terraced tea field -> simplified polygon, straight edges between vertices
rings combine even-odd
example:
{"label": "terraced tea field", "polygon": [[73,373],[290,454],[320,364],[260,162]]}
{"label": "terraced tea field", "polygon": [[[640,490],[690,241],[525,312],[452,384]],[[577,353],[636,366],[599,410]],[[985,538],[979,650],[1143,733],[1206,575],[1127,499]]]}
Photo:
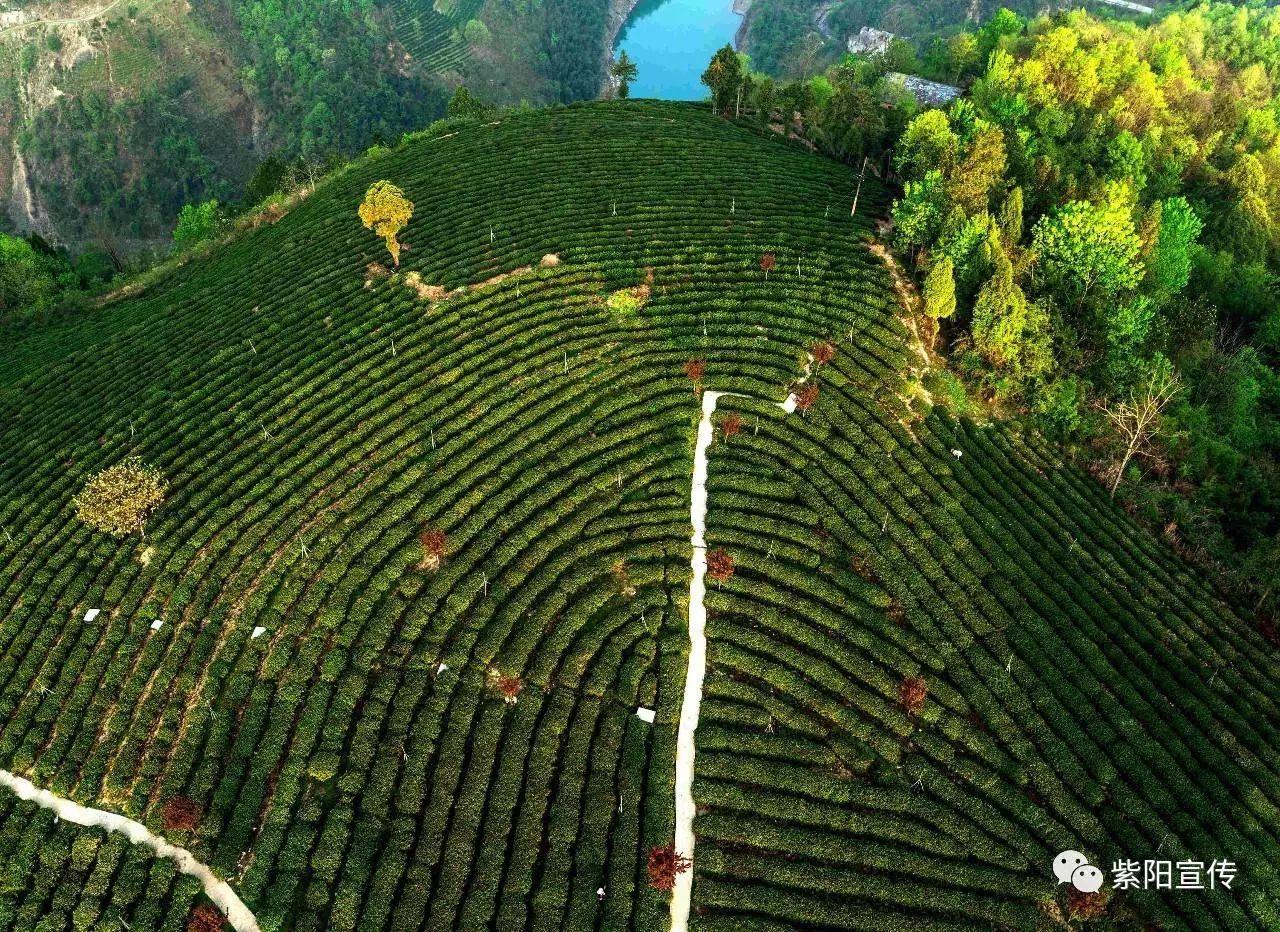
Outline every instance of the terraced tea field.
{"label": "terraced tea field", "polygon": [[479,16],[484,0],[454,0],[438,9],[434,0],[395,0],[390,4],[396,37],[412,57],[426,72],[435,73],[457,68],[468,57],[469,49],[461,33],[468,20]]}
{"label": "terraced tea field", "polygon": [[[1116,857],[1233,858],[1240,872],[1229,891],[1114,893],[1109,911],[1122,925],[1229,929],[1280,924],[1276,656],[1210,589],[1037,441],[906,406],[904,374],[915,358],[887,276],[863,240],[885,196],[865,184],[855,220],[849,169],[679,105],[632,101],[527,112],[363,160],[284,217],[181,269],[139,297],[0,339],[0,766],[76,801],[129,815],[188,848],[235,888],[263,930],[666,929],[667,898],[646,884],[645,855],[674,834],[675,742],[689,649],[690,483],[700,405],[687,363],[702,359],[701,385],[756,398],[720,397],[708,469],[707,546],[728,551],[736,571],[708,593],[708,667],[696,744],[692,929],[1051,928],[1058,907],[1048,862],[1062,848],[1078,848],[1100,864]],[[0,928],[182,929],[202,894],[169,863],[94,830],[60,827],[0,793]],[[75,519],[71,499],[91,473],[136,453],[172,483],[144,541],[96,535]],[[385,177],[415,201],[400,276],[355,213],[366,187]],[[809,367],[819,393],[803,414],[775,407]],[[197,827],[165,830],[164,809],[178,796],[195,802]],[[915,716],[898,704],[903,679],[920,676],[929,696]],[[444,535],[442,564],[424,567],[423,531]],[[826,365],[805,356],[824,340],[836,348]]]}

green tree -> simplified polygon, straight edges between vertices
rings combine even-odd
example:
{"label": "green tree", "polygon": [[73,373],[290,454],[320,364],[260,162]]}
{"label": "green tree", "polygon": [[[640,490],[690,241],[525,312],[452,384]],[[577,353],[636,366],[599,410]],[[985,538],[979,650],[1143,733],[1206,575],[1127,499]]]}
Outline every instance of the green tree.
{"label": "green tree", "polygon": [[485,23],[480,19],[470,19],[463,28],[463,38],[470,46],[481,47],[488,46],[491,40],[490,31]]}
{"label": "green tree", "polygon": [[52,263],[37,252],[28,240],[0,233],[0,319],[10,319],[38,314],[50,308],[57,292]]}
{"label": "green tree", "polygon": [[1023,19],[1008,8],[1000,8],[979,30],[977,42],[978,60],[985,60],[993,50],[998,49],[1004,40],[1021,34],[1025,26]]}
{"label": "green tree", "polygon": [[1141,192],[1145,186],[1147,177],[1147,156],[1139,140],[1129,130],[1123,130],[1111,140],[1107,149],[1107,164],[1109,176],[1117,180],[1127,180],[1137,192]]}
{"label": "green tree", "polygon": [[1145,295],[1135,295],[1129,299],[1108,302],[1103,312],[1103,322],[1105,345],[1105,367],[1108,380],[1113,387],[1124,386],[1132,380],[1143,362],[1141,354],[1147,343],[1155,316],[1155,305],[1152,299]]}
{"label": "green tree", "polygon": [[1067,204],[1050,216],[1040,219],[1033,232],[1033,248],[1048,280],[1057,286],[1061,297],[1083,304],[1092,291],[1107,296],[1135,287],[1141,279],[1143,268],[1139,255],[1141,244],[1127,207],[1114,203],[1096,204],[1078,199]]}
{"label": "green tree", "polygon": [[923,295],[925,312],[934,319],[951,318],[956,308],[956,293],[954,275],[954,264],[948,256],[943,255],[933,261],[925,278],[923,286]]}
{"label": "green tree", "polygon": [[752,84],[752,91],[751,104],[754,108],[758,122],[763,126],[767,126],[770,122],[776,105],[776,89],[774,80],[767,76],[759,76]]}
{"label": "green tree", "polygon": [[714,54],[708,66],[701,76],[701,82],[712,91],[713,110],[723,112],[735,99],[739,88],[743,81],[744,70],[741,58],[730,45],[725,45]]}
{"label": "green tree", "polygon": [[960,141],[952,129],[946,113],[939,109],[931,109],[923,112],[910,121],[895,148],[894,163],[899,173],[906,179],[920,180],[929,170],[950,171],[957,156]]}
{"label": "green tree", "polygon": [[962,32],[951,37],[947,41],[950,74],[948,76],[951,81],[957,81],[966,74],[974,74],[980,66],[979,49],[979,39],[971,33]]}
{"label": "green tree", "polygon": [[1203,229],[1203,224],[1187,200],[1180,195],[1155,204],[1153,209],[1159,226],[1155,243],[1146,264],[1145,285],[1158,304],[1163,304],[1182,291],[1189,281],[1192,267],[1192,252]]}
{"label": "green tree", "polygon": [[972,332],[975,347],[987,361],[1011,379],[1010,387],[1016,392],[1027,379],[1045,376],[1053,367],[1049,316],[1042,305],[1029,301],[1015,280],[1013,266],[995,233],[988,239],[994,272],[979,292],[973,311]]}
{"label": "green tree", "polygon": [[988,209],[991,194],[1001,186],[1007,165],[1003,131],[998,126],[984,122],[979,122],[968,144],[960,161],[947,176],[950,198],[970,216]]}
{"label": "green tree", "polygon": [[618,98],[625,99],[629,97],[630,85],[635,79],[638,73],[637,66],[624,49],[610,70],[612,75],[617,81]]}
{"label": "green tree", "polygon": [[472,94],[464,85],[460,85],[457,89],[447,105],[446,112],[448,117],[480,120],[488,117],[496,108]]}
{"label": "green tree", "polygon": [[883,54],[883,66],[887,71],[912,74],[918,70],[918,64],[913,44],[905,39],[896,37],[890,41]]}
{"label": "green tree", "polygon": [[903,197],[894,203],[892,211],[897,237],[902,244],[919,248],[931,245],[941,230],[946,202],[946,187],[940,172],[935,170],[927,173],[920,182],[909,181],[905,184]]}
{"label": "green tree", "polygon": [[248,206],[257,205],[270,196],[279,192],[284,188],[289,170],[287,163],[277,154],[271,154],[260,163],[245,188],[244,203]]}
{"label": "green tree", "polygon": [[216,235],[224,224],[224,218],[218,202],[214,200],[209,200],[199,204],[187,204],[181,209],[176,227],[173,233],[173,241],[180,248],[185,248],[208,239]]}
{"label": "green tree", "polygon": [[989,275],[992,269],[984,247],[991,233],[992,220],[985,212],[969,219],[958,209],[953,209],[944,223],[942,232],[935,247],[953,260],[955,278],[958,294],[967,299],[973,296],[984,277]]}
{"label": "green tree", "polygon": [[1023,193],[1021,187],[1014,187],[1005,198],[1001,206],[997,221],[1006,248],[1012,250],[1021,242],[1023,231],[1023,216],[1024,212]]}
{"label": "green tree", "polygon": [[1261,259],[1267,254],[1275,229],[1270,207],[1270,188],[1265,165],[1257,155],[1247,152],[1240,156],[1224,176],[1227,209],[1222,212],[1217,225],[1220,238],[1239,259]]}

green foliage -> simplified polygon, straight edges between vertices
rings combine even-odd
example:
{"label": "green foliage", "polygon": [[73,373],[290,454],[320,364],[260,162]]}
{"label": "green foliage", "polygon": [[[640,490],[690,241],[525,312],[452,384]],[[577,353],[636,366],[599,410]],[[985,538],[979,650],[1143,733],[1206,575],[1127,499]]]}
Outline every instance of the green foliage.
{"label": "green foliage", "polygon": [[627,315],[634,314],[643,307],[647,300],[647,290],[636,288],[627,288],[618,290],[610,294],[606,302],[607,307],[612,311],[621,315]]}
{"label": "green foliage", "polygon": [[1114,203],[1096,204],[1086,201],[1073,201],[1040,220],[1033,231],[1032,247],[1046,275],[1064,301],[1084,301],[1092,294],[1104,298],[1134,288],[1141,279],[1143,268],[1139,255],[1141,244],[1128,210],[1124,205]]}
{"label": "green foliage", "polygon": [[1178,430],[1167,432],[1156,477],[1167,489],[1146,498],[1143,511],[1194,536],[1196,545],[1230,566],[1280,526],[1280,497],[1274,494],[1280,451],[1274,319],[1280,246],[1279,123],[1275,118],[1277,56],[1270,38],[1280,26],[1280,11],[1210,3],[1135,26],[1075,12],[1037,19],[1028,26],[1006,10],[983,23],[975,36],[936,44],[926,56],[926,67],[958,76],[982,70],[964,98],[943,115],[920,114],[902,135],[896,161],[906,183],[895,209],[900,239],[920,256],[946,255],[954,264],[958,311],[976,352],[958,360],[995,391],[1028,407],[1057,437],[1079,440],[1093,428],[1088,418],[1066,415],[1128,395],[1146,376],[1156,353],[1173,360],[1190,391],[1177,407]]}
{"label": "green foliage", "polygon": [[28,163],[28,173],[40,204],[46,205],[55,228],[65,237],[86,239],[110,247],[116,237],[167,236],[182,205],[212,198],[225,199],[226,186],[198,140],[199,128],[181,103],[158,91],[146,91],[133,98],[114,99],[97,90],[74,96],[65,96],[36,114],[23,136],[23,151]]}
{"label": "green foliage", "polygon": [[1002,187],[1007,163],[1003,133],[999,128],[983,122],[977,124],[969,134],[959,162],[949,166],[946,175],[949,201],[970,216],[988,209],[991,196]]}
{"label": "green foliage", "polygon": [[28,240],[0,233],[0,321],[38,316],[52,307],[58,288],[55,278],[58,266],[51,258],[36,251]]}
{"label": "green foliage", "polygon": [[618,98],[625,99],[629,97],[630,85],[635,79],[638,73],[638,69],[636,65],[630,58],[626,50],[622,50],[617,61],[611,66],[610,73],[616,79]]}
{"label": "green foliage", "polygon": [[945,111],[937,109],[931,109],[923,112],[911,120],[896,146],[894,160],[898,171],[907,178],[922,178],[931,170],[942,172],[951,168],[956,160],[959,148],[959,139],[953,131]]}
{"label": "green foliage", "polygon": [[1014,187],[1001,204],[997,222],[1006,249],[1014,249],[1021,243],[1023,232],[1023,218],[1024,212],[1023,193],[1021,187]]}
{"label": "green foliage", "polygon": [[1112,180],[1130,183],[1136,193],[1141,193],[1145,186],[1147,179],[1146,154],[1140,141],[1128,130],[1122,130],[1112,139],[1107,148],[1107,163],[1108,175]]}
{"label": "green foliage", "polygon": [[556,98],[564,103],[597,97],[601,79],[600,66],[608,51],[605,47],[607,3],[584,3],[579,0],[541,0],[543,15],[541,46],[546,59],[540,68],[557,89]]}
{"label": "green foliage", "polygon": [[464,86],[459,86],[450,100],[446,110],[448,118],[460,118],[474,120],[486,119],[495,112],[495,107],[475,96]]}
{"label": "green foliage", "polygon": [[921,181],[907,181],[904,187],[904,195],[892,206],[897,239],[904,245],[920,247],[932,243],[941,230],[946,206],[946,192],[941,171],[931,170],[926,173]]}
{"label": "green foliage", "polygon": [[1146,263],[1145,286],[1158,305],[1164,305],[1182,292],[1190,279],[1192,264],[1192,252],[1204,227],[1194,210],[1184,197],[1178,196],[1156,203],[1152,208],[1152,221],[1158,225],[1157,237]]}
{"label": "green foliage", "polygon": [[1000,393],[1015,395],[1024,388],[1027,381],[1048,375],[1053,366],[1049,318],[1044,306],[1028,300],[1015,280],[1012,263],[995,235],[989,239],[989,252],[994,273],[979,292],[973,308],[972,332],[975,348],[1001,374]]}
{"label": "green foliage", "polygon": [[279,154],[271,154],[260,163],[246,186],[243,201],[248,206],[257,205],[269,197],[282,191],[289,175],[289,165]]}
{"label": "green foliage", "polygon": [[482,47],[489,45],[492,36],[486,24],[481,19],[472,19],[467,21],[463,29],[463,36],[468,45]]}
{"label": "green foliage", "polygon": [[807,78],[806,71],[821,43],[815,43],[812,27],[812,7],[801,0],[758,0],[753,4],[748,23],[746,44],[755,67],[762,72],[779,77]]}
{"label": "green foliage", "polygon": [[701,77],[701,83],[710,89],[714,109],[724,111],[733,103],[746,75],[742,60],[730,45],[725,45],[716,52]]}
{"label": "green foliage", "polygon": [[1049,381],[1035,396],[1034,414],[1037,426],[1050,438],[1060,441],[1068,441],[1078,436],[1084,422],[1082,411],[1088,396],[1087,388],[1077,376],[1068,377]]}
{"label": "green foliage", "polygon": [[178,248],[186,248],[213,237],[225,226],[225,219],[217,200],[209,200],[202,203],[184,205],[179,214],[177,224],[173,233],[173,241]]}
{"label": "green foliage", "polygon": [[267,144],[288,156],[321,157],[331,152],[357,153],[375,139],[394,139],[407,129],[423,125],[441,113],[444,102],[442,90],[432,82],[400,76],[390,60],[391,39],[371,0],[338,0],[332,3],[300,4],[259,3],[254,0],[231,0],[230,6],[250,55],[250,79],[261,107],[272,116]]}
{"label": "green foliage", "polygon": [[958,296],[967,300],[974,296],[981,282],[992,271],[985,250],[992,228],[991,218],[985,213],[972,217],[965,217],[962,212],[953,210],[945,221],[935,249],[951,259],[954,265]]}
{"label": "green foliage", "polygon": [[951,318],[956,308],[956,293],[954,275],[954,264],[949,256],[943,255],[931,263],[924,281],[923,290],[924,307],[926,314],[935,319]]}

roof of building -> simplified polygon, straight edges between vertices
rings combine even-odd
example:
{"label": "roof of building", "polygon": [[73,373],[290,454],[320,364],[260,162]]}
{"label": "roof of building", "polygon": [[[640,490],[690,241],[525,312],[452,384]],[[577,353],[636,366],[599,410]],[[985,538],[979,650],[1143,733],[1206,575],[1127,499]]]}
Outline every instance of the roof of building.
{"label": "roof of building", "polygon": [[887,79],[900,84],[920,102],[929,106],[945,106],[959,97],[962,92],[960,88],[956,86],[928,80],[915,76],[894,72],[886,75]]}
{"label": "roof of building", "polygon": [[871,27],[865,26],[860,29],[858,34],[848,39],[847,44],[848,51],[855,54],[866,53],[883,53],[887,50],[890,43],[896,37],[893,33]]}

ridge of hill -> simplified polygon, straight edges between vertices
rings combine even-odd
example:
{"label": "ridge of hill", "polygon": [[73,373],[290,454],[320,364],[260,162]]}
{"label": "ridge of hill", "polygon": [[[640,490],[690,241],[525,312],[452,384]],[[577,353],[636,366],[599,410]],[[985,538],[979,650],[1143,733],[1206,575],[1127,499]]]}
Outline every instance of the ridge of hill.
{"label": "ridge of hill", "polygon": [[[0,763],[56,793],[161,827],[166,801],[185,796],[203,815],[173,838],[230,882],[264,929],[663,929],[667,904],[645,881],[646,852],[672,839],[675,739],[688,650],[689,490],[699,385],[774,400],[802,382],[819,386],[802,416],[751,399],[721,396],[708,468],[707,545],[732,555],[733,575],[707,590],[707,672],[696,739],[694,929],[1037,928],[1067,915],[1049,860],[1068,847],[1107,867],[1117,858],[1232,859],[1240,870],[1233,888],[1182,894],[1113,891],[1107,909],[1119,924],[1222,929],[1280,924],[1277,656],[1214,592],[1040,440],[929,409],[891,282],[864,240],[886,196],[868,177],[854,218],[850,169],[684,105],[633,100],[515,113],[357,162],[286,215],[87,318],[0,334]],[[0,828],[0,854],[15,879],[0,890],[0,915],[60,920],[81,909],[109,927],[175,928],[199,897],[170,873],[144,874],[111,843],[87,854],[59,843],[49,863],[76,862],[56,888],[38,876],[44,821]],[[92,534],[69,502],[91,473],[132,454],[157,466],[173,485],[144,542]],[[416,202],[399,273],[355,214],[366,187],[385,177]],[[443,564],[431,570],[419,536],[430,529],[446,539]],[[807,352],[827,341],[836,353],[806,381]]]}

